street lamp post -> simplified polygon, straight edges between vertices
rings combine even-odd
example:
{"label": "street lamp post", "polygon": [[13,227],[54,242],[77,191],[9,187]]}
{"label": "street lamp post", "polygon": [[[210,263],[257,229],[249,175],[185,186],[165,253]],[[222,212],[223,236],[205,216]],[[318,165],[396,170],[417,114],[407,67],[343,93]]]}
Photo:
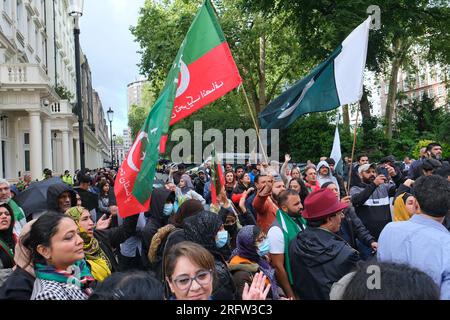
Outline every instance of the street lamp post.
{"label": "street lamp post", "polygon": [[113,166],[117,164],[116,163],[120,162],[119,161],[118,155],[116,155],[115,150],[116,150],[115,145],[116,138],[116,134],[113,134],[113,148],[114,158],[115,164],[114,162]]}
{"label": "street lamp post", "polygon": [[81,75],[80,52],[80,47],[79,38],[80,32],[79,23],[79,19],[83,14],[83,4],[84,0],[69,0],[69,15],[74,18],[74,31],[75,53],[75,59],[76,81],[77,109],[79,128],[80,157],[80,169],[83,171],[85,168],[85,158],[83,120],[82,108],[81,85]]}
{"label": "street lamp post", "polygon": [[107,112],[108,121],[110,122],[110,130],[111,148],[111,166],[114,167],[114,161],[113,144],[113,139],[112,128],[112,124],[114,112],[110,107],[108,111]]}

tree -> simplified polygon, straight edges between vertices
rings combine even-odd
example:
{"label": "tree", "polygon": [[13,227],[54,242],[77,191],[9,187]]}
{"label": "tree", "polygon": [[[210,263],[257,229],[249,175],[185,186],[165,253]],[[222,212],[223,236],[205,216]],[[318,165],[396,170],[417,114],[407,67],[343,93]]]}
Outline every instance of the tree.
{"label": "tree", "polygon": [[[301,48],[292,28],[287,25],[287,16],[279,15],[266,17],[258,13],[254,13],[246,9],[244,0],[216,0],[214,4],[223,30],[242,78],[254,114],[259,113],[266,105],[271,100],[291,83],[298,79],[299,75],[304,74],[309,70],[308,59],[300,60]],[[141,48],[142,59],[140,65],[141,73],[148,77],[151,82],[151,89],[155,97],[159,94],[168,70],[201,2],[200,0],[190,1],[173,0],[156,3],[147,1],[145,7],[141,9],[138,24],[130,29]],[[213,125],[217,128],[223,130],[230,128],[244,128],[252,126],[247,104],[241,91],[235,90],[172,127],[171,131],[180,128],[192,129],[194,120],[202,120],[204,131]],[[170,150],[170,142],[167,149]]]}
{"label": "tree", "polygon": [[[392,138],[392,116],[395,103],[397,88],[397,79],[399,68],[410,60],[410,49],[418,44],[429,62],[437,60],[450,64],[450,49],[448,41],[450,37],[450,9],[448,0],[431,1],[427,0],[378,0],[377,4],[381,10],[381,28],[370,32],[367,62],[367,68],[375,72],[388,74],[389,90],[385,121],[385,131],[388,137]],[[316,57],[317,61],[323,60],[345,37],[356,26],[367,17],[366,9],[374,2],[369,0],[343,1],[315,0],[317,1],[299,0],[284,1],[280,0],[248,0],[246,6],[252,10],[261,11],[267,14],[283,14],[298,17],[289,21],[301,43],[302,54],[311,57]],[[367,104],[360,103],[364,123],[369,115],[364,108]]]}
{"label": "tree", "polygon": [[131,131],[132,140],[134,140],[136,137],[144,122],[147,117],[149,112],[149,108],[144,108],[146,107],[136,105],[132,105],[130,109],[130,113],[128,115],[128,126],[130,127]]}

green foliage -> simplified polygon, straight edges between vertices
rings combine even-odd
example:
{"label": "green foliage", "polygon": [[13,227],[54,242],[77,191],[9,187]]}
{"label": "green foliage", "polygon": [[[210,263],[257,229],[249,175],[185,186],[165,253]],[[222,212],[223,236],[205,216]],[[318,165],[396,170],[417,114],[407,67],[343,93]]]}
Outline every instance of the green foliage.
{"label": "green foliage", "polygon": [[300,118],[296,121],[286,130],[280,131],[280,157],[286,153],[290,153],[292,158],[297,162],[304,162],[310,160],[316,163],[321,156],[329,156],[332,148],[335,129],[335,122],[331,122],[332,116],[328,113],[314,113]]}
{"label": "green foliage", "polygon": [[[426,147],[427,147],[427,145],[433,142],[437,142],[434,140],[420,140],[414,147],[412,153],[412,154],[415,159],[419,159],[420,155],[420,149]],[[443,158],[449,158],[450,156],[450,145],[444,142],[438,142],[442,145],[443,155],[442,153]]]}
{"label": "green foliage", "polygon": [[132,105],[130,109],[130,113],[128,115],[128,126],[130,127],[131,131],[132,140],[134,140],[142,126],[149,113],[149,108],[144,108],[146,107],[136,105]]}
{"label": "green foliage", "polygon": [[122,145],[123,145],[124,141],[124,140],[123,136],[116,136],[114,139],[115,144]]}
{"label": "green foliage", "polygon": [[61,99],[65,100],[69,100],[69,101],[73,99],[74,97],[74,96],[68,89],[63,86],[59,85],[58,84],[55,88],[54,87],[55,91],[59,96]]}

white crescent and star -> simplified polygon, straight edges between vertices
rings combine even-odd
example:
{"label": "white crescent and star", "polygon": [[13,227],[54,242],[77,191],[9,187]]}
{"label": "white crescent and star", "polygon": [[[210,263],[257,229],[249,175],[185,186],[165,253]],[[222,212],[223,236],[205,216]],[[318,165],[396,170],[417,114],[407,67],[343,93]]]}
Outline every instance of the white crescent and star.
{"label": "white crescent and star", "polygon": [[313,85],[315,82],[313,77],[305,86],[300,96],[294,104],[290,107],[289,108],[289,104],[288,104],[280,110],[284,111],[276,118],[281,119],[282,119],[287,117],[292,114],[301,102],[309,89],[313,86]]}
{"label": "white crescent and star", "polygon": [[[137,147],[140,141],[145,138],[146,138],[148,142],[148,136],[146,132],[140,132],[135,141],[128,155],[127,159],[127,163],[130,168],[135,171],[138,172],[139,170],[133,161],[133,157],[135,150]],[[142,157],[141,159],[142,161],[145,156],[145,152]]]}
{"label": "white crescent and star", "polygon": [[187,89],[189,87],[190,79],[190,75],[189,70],[187,66],[182,59],[181,61],[180,59],[180,66],[181,82],[180,82],[176,92],[176,98],[177,98],[183,94]]}

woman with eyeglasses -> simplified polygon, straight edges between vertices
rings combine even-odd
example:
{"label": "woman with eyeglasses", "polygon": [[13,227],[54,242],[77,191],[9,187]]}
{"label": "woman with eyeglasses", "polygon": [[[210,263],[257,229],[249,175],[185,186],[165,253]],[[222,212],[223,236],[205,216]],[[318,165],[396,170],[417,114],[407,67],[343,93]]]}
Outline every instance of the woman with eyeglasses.
{"label": "woman with eyeglasses", "polygon": [[[165,256],[164,266],[166,276],[165,278],[172,294],[168,299],[185,300],[210,300],[214,299],[213,292],[213,287],[218,280],[215,267],[216,267],[215,260],[212,254],[206,249],[200,245],[195,243],[186,241],[177,244],[171,248]],[[242,294],[242,300],[264,300],[270,290],[270,286],[265,283],[266,277],[261,273],[257,273],[250,285],[246,284]]]}
{"label": "woman with eyeglasses", "polygon": [[235,298],[235,286],[227,266],[223,253],[229,250],[229,237],[228,233],[224,228],[223,223],[218,214],[208,211],[203,211],[195,215],[184,220],[183,227],[186,240],[196,243],[202,246],[206,249],[213,255],[217,278],[214,286],[212,295],[214,300],[231,300]]}
{"label": "woman with eyeglasses", "polygon": [[275,269],[270,266],[268,256],[270,245],[265,233],[261,231],[260,227],[248,225],[243,227],[239,232],[237,236],[236,247],[232,254],[230,261],[228,265],[237,289],[237,299],[241,299],[245,285],[251,284],[253,278],[258,272],[262,272],[266,277],[266,284],[271,285],[271,289],[269,293],[269,297],[274,300],[279,298],[283,294],[281,288],[278,287],[275,275]]}
{"label": "woman with eyeglasses", "polygon": [[8,204],[4,203],[0,205],[0,286],[12,272],[12,268],[15,266],[14,259],[14,250],[17,239],[13,231],[14,225],[15,220],[12,208]]}

